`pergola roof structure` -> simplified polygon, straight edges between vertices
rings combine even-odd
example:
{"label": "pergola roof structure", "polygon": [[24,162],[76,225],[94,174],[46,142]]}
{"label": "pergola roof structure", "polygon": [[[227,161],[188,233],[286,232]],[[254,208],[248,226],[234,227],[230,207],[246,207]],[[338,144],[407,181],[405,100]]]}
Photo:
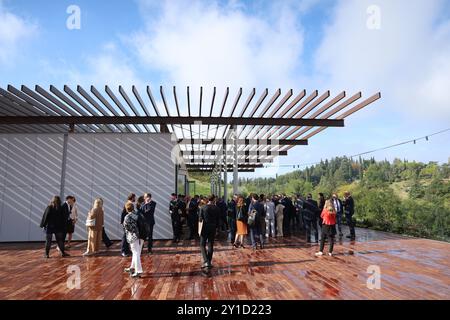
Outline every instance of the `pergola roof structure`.
{"label": "pergola roof structure", "polygon": [[6,88],[0,88],[0,133],[65,133],[69,132],[86,133],[140,133],[171,132],[179,146],[181,155],[188,170],[212,171],[219,161],[224,163],[223,168],[230,168],[236,154],[239,171],[251,171],[265,163],[270,163],[277,155],[286,155],[288,150],[297,145],[307,145],[310,138],[328,127],[343,127],[345,118],[374,102],[381,97],[379,92],[363,100],[361,91],[349,96],[344,91],[331,98],[329,90],[320,94],[315,90],[307,94],[306,89],[294,94],[292,89],[282,93],[281,88],[270,94],[268,88],[259,92],[254,88],[245,94],[241,87],[231,95],[229,87],[220,93],[224,98],[218,98],[219,93],[216,87],[206,91],[202,86],[195,92],[188,87],[179,95],[176,87],[172,87],[170,94],[166,94],[163,87],[159,87],[159,94],[155,96],[149,85],[141,92],[134,85],[128,93],[121,85],[116,92],[106,85],[102,94],[94,85],[88,90],[80,86],[73,88],[65,85],[61,91],[51,84],[48,91],[37,84],[33,90],[23,85],[19,89],[9,84]]}

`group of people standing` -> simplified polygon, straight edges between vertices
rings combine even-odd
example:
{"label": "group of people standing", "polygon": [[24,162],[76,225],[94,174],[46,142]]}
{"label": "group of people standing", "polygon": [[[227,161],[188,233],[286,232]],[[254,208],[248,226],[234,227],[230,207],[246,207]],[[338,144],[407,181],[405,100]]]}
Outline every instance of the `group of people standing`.
{"label": "group of people standing", "polygon": [[[57,244],[57,249],[61,254],[62,257],[70,256],[66,251],[71,248],[71,242],[72,238],[78,218],[78,210],[75,197],[71,195],[66,197],[64,204],[59,196],[54,196],[47,207],[41,220],[40,227],[44,229],[46,236],[45,253],[44,257],[48,259],[53,236],[54,234]],[[87,249],[84,255],[90,255],[98,253],[102,240],[108,249],[112,244],[104,229],[104,219],[103,200],[100,198],[96,198],[92,207],[88,214],[86,225],[88,232],[88,240]]]}
{"label": "group of people standing", "polygon": [[[246,198],[236,193],[228,203],[223,199],[212,195],[208,197],[195,195],[194,197],[172,194],[169,206],[169,212],[172,223],[174,243],[180,241],[182,237],[183,224],[187,225],[189,233],[187,239],[199,239],[203,261],[201,268],[207,270],[211,269],[215,238],[220,231],[227,233],[230,243],[236,248],[244,248],[245,238],[249,236],[253,250],[263,249],[265,244],[270,238],[290,236],[294,232],[304,230],[306,235],[306,242],[311,243],[311,236],[314,232],[315,242],[319,242],[319,229],[321,229],[320,250],[315,254],[321,257],[327,238],[329,243],[329,254],[332,254],[337,225],[339,236],[343,237],[341,225],[344,216],[350,231],[348,238],[355,241],[354,202],[349,192],[345,192],[343,200],[339,199],[336,193],[327,199],[321,192],[317,202],[310,193],[305,198],[300,195],[292,198],[282,195],[262,195],[252,194]],[[120,222],[124,231],[122,239],[121,252],[124,257],[132,256],[131,267],[124,269],[133,277],[140,277],[143,271],[140,258],[145,241],[147,241],[147,253],[152,254],[156,202],[152,201],[152,195],[148,193],[138,197],[132,192],[128,197],[123,209]],[[54,234],[62,258],[70,255],[65,250],[70,247],[70,243],[78,217],[78,211],[75,196],[67,196],[65,202],[61,203],[60,197],[54,196],[45,211],[41,223],[46,233],[45,257],[48,258],[52,240]],[[82,255],[88,256],[98,253],[102,239],[108,249],[112,244],[105,231],[103,202],[102,198],[96,198],[86,220],[88,235],[87,251]],[[68,244],[64,245],[67,237]]]}
{"label": "group of people standing", "polygon": [[[300,195],[291,198],[285,195],[268,195],[270,196],[252,194],[246,198],[237,194],[227,203],[221,198],[214,196],[206,197],[196,195],[192,198],[181,195],[172,194],[169,209],[172,221],[173,235],[173,241],[178,242],[182,236],[182,227],[184,223],[188,226],[189,234],[187,239],[195,239],[198,231],[203,261],[202,268],[211,268],[214,240],[218,233],[225,230],[228,234],[228,239],[235,248],[244,248],[244,240],[249,235],[252,250],[263,249],[265,243],[269,238],[289,236],[295,232],[305,231],[306,242],[311,243],[311,237],[314,232],[315,242],[319,243],[319,229],[321,230],[320,251],[316,254],[320,256],[323,252],[323,248],[327,237],[330,244],[330,254],[332,254],[337,225],[339,237],[343,237],[341,225],[344,217],[351,233],[347,237],[355,241],[354,202],[349,192],[345,192],[343,200],[339,199],[336,193],[327,199],[321,192],[317,202],[310,193],[305,198]],[[202,230],[197,229],[202,225]]]}
{"label": "group of people standing", "polygon": [[[123,209],[121,217],[121,224],[123,227],[124,233],[122,241],[122,255],[125,257],[132,255],[132,259],[131,266],[125,270],[133,277],[139,277],[142,272],[140,257],[143,245],[146,240],[148,241],[148,253],[152,254],[153,238],[153,229],[155,222],[154,216],[156,205],[150,193],[146,193],[136,199],[136,195],[132,193],[128,197]],[[57,244],[57,250],[60,251],[62,257],[71,256],[66,252],[69,248],[78,218],[78,210],[76,204],[76,200],[74,196],[69,195],[63,204],[59,196],[54,196],[45,210],[40,226],[46,233],[45,253],[44,257],[48,259],[54,234]],[[102,198],[96,198],[91,209],[89,210],[85,224],[88,234],[87,250],[83,253],[83,257],[98,254],[102,240],[108,249],[113,243],[106,234],[104,226],[104,211]],[[67,246],[65,243],[68,237]]]}

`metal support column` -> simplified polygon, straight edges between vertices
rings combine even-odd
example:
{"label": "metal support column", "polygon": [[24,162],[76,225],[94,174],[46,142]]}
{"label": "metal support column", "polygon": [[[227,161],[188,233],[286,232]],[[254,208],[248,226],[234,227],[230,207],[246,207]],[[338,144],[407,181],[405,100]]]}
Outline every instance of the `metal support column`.
{"label": "metal support column", "polygon": [[238,151],[238,146],[237,141],[238,143],[237,136],[237,126],[233,126],[232,129],[232,134],[231,136],[233,140],[233,194],[238,194]]}
{"label": "metal support column", "polygon": [[[224,154],[224,197],[225,201],[228,201],[228,194],[227,187],[228,189],[227,178],[227,170],[228,172],[227,163],[227,145],[225,141],[223,146]],[[225,140],[226,142],[226,139]]]}
{"label": "metal support column", "polygon": [[63,199],[64,199],[65,187],[65,182],[66,170],[67,158],[68,138],[68,133],[66,133],[65,135],[64,133],[63,144],[62,164],[61,176],[60,185],[60,198]]}

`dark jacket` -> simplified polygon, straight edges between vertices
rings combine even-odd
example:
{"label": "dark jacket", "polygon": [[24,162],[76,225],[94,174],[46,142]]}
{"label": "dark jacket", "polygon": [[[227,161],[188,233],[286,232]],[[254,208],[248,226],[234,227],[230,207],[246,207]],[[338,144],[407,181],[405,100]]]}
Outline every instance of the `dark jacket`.
{"label": "dark jacket", "polygon": [[180,203],[177,198],[176,200],[171,200],[169,206],[169,211],[171,216],[172,222],[176,222],[179,223],[181,219],[179,208]]}
{"label": "dark jacket", "polygon": [[204,235],[214,232],[218,226],[221,212],[219,208],[215,205],[211,204],[207,204],[200,210],[200,214],[199,221],[203,221],[203,225],[201,234]]}
{"label": "dark jacket", "polygon": [[41,221],[40,227],[46,229],[47,233],[60,233],[64,232],[67,224],[66,221],[67,221],[62,209],[62,207],[57,208],[50,206],[48,206],[45,211]]}
{"label": "dark jacket", "polygon": [[227,217],[232,220],[236,220],[237,213],[236,202],[233,198],[231,201],[229,201],[227,208]]}
{"label": "dark jacket", "polygon": [[220,210],[220,216],[223,221],[226,220],[227,212],[227,204],[221,198],[216,204],[217,206]]}
{"label": "dark jacket", "polygon": [[149,203],[144,203],[141,208],[141,211],[143,216],[148,224],[153,225],[151,224],[155,224],[155,220],[154,216],[156,205],[156,201],[155,203],[152,199]]}
{"label": "dark jacket", "polygon": [[198,202],[197,200],[193,198],[189,203],[188,220],[194,222],[198,220]]}
{"label": "dark jacket", "polygon": [[64,217],[65,225],[65,231],[67,231],[68,227],[68,223],[70,218],[71,208],[67,203],[68,202],[64,202],[61,207],[62,208],[62,212]]}
{"label": "dark jacket", "polygon": [[303,202],[303,213],[304,219],[309,220],[313,220],[317,218],[320,213],[319,210],[318,206],[317,201],[316,201],[312,199],[308,199],[304,201]]}
{"label": "dark jacket", "polygon": [[320,199],[319,201],[319,205],[318,205],[320,212],[322,212],[324,208],[325,204],[325,199]]}
{"label": "dark jacket", "polygon": [[[340,209],[338,212],[338,207],[335,207],[336,213],[338,215],[342,215],[344,209],[343,208],[343,204],[341,200],[339,199],[335,199],[337,200],[339,204]],[[334,201],[336,200],[332,199],[333,205],[334,203]]]}
{"label": "dark jacket", "polygon": [[284,207],[283,212],[284,217],[288,217],[288,218],[292,216],[295,212],[295,207],[294,207],[292,202],[289,198],[285,197],[286,198],[282,199],[281,203]]}
{"label": "dark jacket", "polygon": [[346,215],[353,216],[354,212],[354,201],[352,197],[350,196],[346,199],[344,199],[343,204],[344,212]]}
{"label": "dark jacket", "polygon": [[125,206],[124,206],[122,211],[121,214],[121,218],[120,222],[123,226],[124,222],[125,216],[128,214],[125,208]]}

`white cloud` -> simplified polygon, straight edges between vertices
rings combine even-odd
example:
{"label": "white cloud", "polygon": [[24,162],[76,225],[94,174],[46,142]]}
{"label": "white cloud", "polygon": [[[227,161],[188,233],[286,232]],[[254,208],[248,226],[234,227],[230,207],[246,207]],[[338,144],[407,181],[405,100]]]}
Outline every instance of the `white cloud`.
{"label": "white cloud", "polygon": [[[325,35],[317,52],[316,69],[322,76],[321,82],[329,83],[333,88],[363,90],[368,93],[381,90],[383,94],[383,103],[406,117],[409,117],[450,120],[450,96],[448,88],[450,81],[450,26],[449,21],[438,23],[443,4],[441,1],[399,1],[382,0],[377,1],[345,0],[337,5],[332,22],[325,28]],[[381,30],[371,30],[366,27],[368,16],[366,9],[373,4],[378,5],[381,11]]]}
{"label": "white cloud", "polygon": [[153,2],[143,1],[141,6],[143,12],[150,11],[145,29],[131,36],[129,40],[143,65],[152,71],[163,72],[166,84],[199,86],[203,85],[223,87],[228,86],[261,87],[275,88],[296,86],[298,77],[294,71],[298,68],[303,47],[303,31],[297,20],[296,12],[291,10],[298,8],[290,2],[277,2],[272,5],[277,14],[269,18],[262,15],[245,13],[245,3],[233,1],[220,5],[216,2],[204,1],[183,2],[177,1],[166,1],[158,8],[160,15],[155,19],[154,14],[155,6]]}
{"label": "white cloud", "polygon": [[127,57],[120,50],[115,43],[110,42],[103,45],[98,54],[86,57],[83,59],[84,65],[76,69],[68,68],[65,73],[69,83],[73,85],[79,84],[85,86],[95,85],[102,89],[106,84],[112,88],[116,88],[121,85],[130,90],[132,85],[141,86],[142,82],[138,75],[137,75],[134,67]]}
{"label": "white cloud", "polygon": [[7,10],[0,0],[0,65],[3,64],[10,63],[13,58],[15,58],[20,49],[21,43],[22,43],[37,33],[38,28],[36,24],[25,20]]}

